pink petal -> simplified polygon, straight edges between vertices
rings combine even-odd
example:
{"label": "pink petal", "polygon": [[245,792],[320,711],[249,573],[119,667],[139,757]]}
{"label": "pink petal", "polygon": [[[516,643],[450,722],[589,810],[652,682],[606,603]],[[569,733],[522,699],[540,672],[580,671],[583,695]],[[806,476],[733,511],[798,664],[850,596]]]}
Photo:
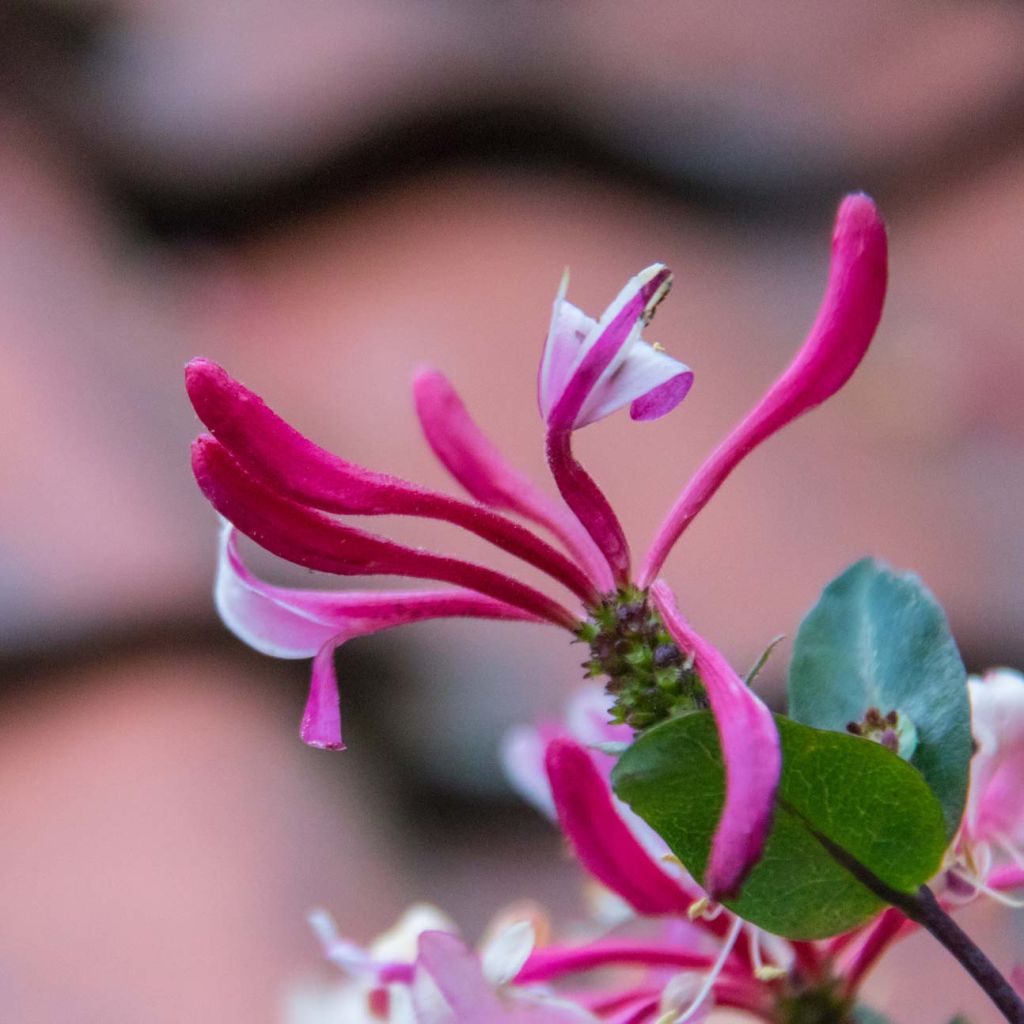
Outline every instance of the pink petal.
{"label": "pink petal", "polygon": [[558,818],[544,764],[546,747],[549,740],[562,733],[556,726],[519,726],[510,730],[503,739],[500,750],[500,756],[504,773],[518,795],[552,821]]}
{"label": "pink petal", "polygon": [[594,764],[588,751],[573,740],[559,737],[548,745],[545,761],[560,824],[584,867],[603,884],[619,895],[642,915],[684,914],[696,898],[655,864],[631,832],[614,806],[608,785]]}
{"label": "pink petal", "polygon": [[635,420],[653,420],[670,412],[687,396],[693,381],[693,373],[688,367],[666,354],[637,339],[630,345],[621,364],[595,387],[584,406],[576,425],[576,429],[601,419],[629,403],[631,418]]}
{"label": "pink petal", "polygon": [[610,504],[598,486],[573,456],[571,445],[571,430],[548,430],[546,450],[551,472],[564,499],[604,556],[617,584],[624,585],[630,580],[630,554],[628,542],[622,527]]}
{"label": "pink petal", "polygon": [[674,597],[666,584],[658,580],[650,589],[652,599],[667,629],[682,651],[693,656],[696,668],[706,688],[719,731],[726,774],[726,795],[721,817],[714,838],[704,883],[712,898],[720,900],[735,896],[746,876],[759,860],[772,822],[774,798],[781,769],[781,754],[776,726],[769,710],[742,681],[718,651],[693,631],[677,610]]}
{"label": "pink petal", "polygon": [[1024,675],[1009,669],[992,669],[979,678],[971,677],[968,681],[971,706],[972,730],[977,750],[971,762],[971,778],[964,824],[965,831],[971,842],[991,842],[1002,834],[1017,841],[1024,833],[1024,788],[1019,784],[1024,775]]}
{"label": "pink petal", "polygon": [[832,261],[824,298],[814,325],[796,357],[759,402],[704,463],[679,496],[659,530],[641,572],[639,585],[646,588],[655,577],[676,540],[743,458],[766,439],[793,420],[829,398],[843,386],[863,359],[881,316],[887,277],[887,246],[885,228],[871,199],[860,192],[846,197],[839,209],[832,244]]}
{"label": "pink petal", "polygon": [[652,998],[640,998],[619,1013],[605,1018],[606,1024],[647,1024],[652,1021],[653,1015],[657,1013],[660,1005],[660,997],[656,996]]}
{"label": "pink petal", "polygon": [[264,653],[281,658],[313,657],[311,686],[300,732],[305,743],[329,749],[342,749],[339,702],[333,655],[336,647],[347,640],[404,624],[442,617],[473,617],[536,621],[521,610],[469,590],[366,592],[351,591],[340,593],[283,588],[267,584],[251,574],[240,557],[235,530],[228,525],[223,529],[216,588],[217,608],[228,627],[245,642]]}
{"label": "pink petal", "polygon": [[308,745],[324,749],[339,750],[345,749],[341,732],[340,704],[337,680],[334,665],[334,651],[348,636],[340,635],[326,642],[314,657],[310,689],[300,727],[300,738]]}
{"label": "pink petal", "polygon": [[1010,864],[1001,866],[993,870],[986,881],[989,887],[998,891],[1004,891],[1024,887],[1024,867],[1016,864]]}
{"label": "pink petal", "polygon": [[386,591],[356,591],[334,592],[273,586],[253,576],[240,557],[235,529],[227,525],[222,533],[216,588],[217,605],[222,618],[235,635],[262,653],[281,658],[311,658],[325,642],[343,631],[350,637],[423,620],[444,617],[467,617],[530,621],[537,619],[521,610],[470,590]]}
{"label": "pink petal", "polygon": [[372,515],[393,514],[433,518],[458,525],[556,578],[586,602],[593,602],[597,595],[592,582],[576,564],[524,527],[488,509],[425,489],[396,477],[372,472],[338,457],[309,441],[274,413],[261,398],[230,377],[222,368],[205,359],[194,359],[186,367],[186,387],[198,415],[217,438],[247,472],[268,484],[274,491],[301,504],[326,511]]}
{"label": "pink petal", "polygon": [[515,980],[521,984],[550,980],[571,973],[586,971],[609,965],[654,966],[668,966],[702,970],[712,966],[715,957],[663,943],[613,940],[594,943],[586,946],[565,948],[547,947],[536,950],[532,953]]}
{"label": "pink petal", "polygon": [[288,606],[276,599],[271,588],[252,577],[242,562],[238,552],[235,531],[228,525],[222,531],[215,589],[215,603],[225,625],[241,640],[260,652],[274,657],[294,659],[312,657],[322,645],[338,633],[338,625]]}
{"label": "pink petal", "polygon": [[396,575],[445,581],[470,588],[572,630],[578,623],[575,616],[547,596],[503,574],[473,564],[400,545],[380,537],[344,525],[320,513],[273,492],[265,484],[248,474],[222,445],[207,435],[193,442],[193,470],[201,490],[218,512],[266,549],[287,560],[309,568],[340,575]]}
{"label": "pink petal", "polygon": [[[656,264],[647,268],[629,282],[605,312],[580,346],[576,359],[559,391],[548,396],[546,421],[550,430],[570,430],[594,421],[597,417],[593,405],[584,409],[596,388],[605,386],[625,359],[631,343],[638,341],[642,319],[648,318],[671,284],[671,273],[664,265]],[[556,343],[561,353],[567,348],[568,342],[562,339]],[[623,399],[615,407],[619,407],[638,397],[634,395]],[[604,416],[613,406],[606,395]],[[556,317],[556,324],[561,331],[561,319]],[[558,338],[567,338],[566,332],[562,332]]]}
{"label": "pink petal", "polygon": [[437,371],[422,371],[415,377],[414,386],[416,407],[424,433],[436,456],[460,484],[478,501],[489,506],[515,513],[544,527],[561,541],[602,592],[609,592],[614,586],[605,560],[579,522],[554,500],[535,487],[529,479],[511,467],[471,417],[449,381]]}
{"label": "pink petal", "polygon": [[692,371],[688,370],[680,371],[673,368],[672,375],[655,387],[633,401],[630,408],[630,415],[634,420],[643,421],[657,419],[674,409],[688,394],[694,379]]}
{"label": "pink petal", "polygon": [[446,1002],[455,1014],[454,1020],[460,1022],[498,1020],[502,1010],[496,994],[484,977],[479,959],[453,934],[440,931],[426,931],[419,938],[419,953],[417,965],[428,973]]}

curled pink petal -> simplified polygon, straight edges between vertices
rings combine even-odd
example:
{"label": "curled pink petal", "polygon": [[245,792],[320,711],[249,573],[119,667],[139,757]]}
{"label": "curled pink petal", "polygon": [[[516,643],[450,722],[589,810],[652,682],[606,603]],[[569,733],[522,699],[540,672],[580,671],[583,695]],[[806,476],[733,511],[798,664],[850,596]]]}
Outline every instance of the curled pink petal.
{"label": "curled pink petal", "polygon": [[566,277],[556,299],[549,334],[541,364],[538,387],[541,410],[548,427],[546,448],[549,465],[562,497],[605,557],[616,584],[625,585],[630,579],[630,553],[624,532],[606,497],[571,453],[571,431],[594,421],[629,403],[636,418],[650,418],[669,410],[685,395],[692,377],[686,367],[648,346],[640,338],[641,330],[671,285],[672,273],[661,264],[653,264],[631,280],[596,323],[564,301]]}
{"label": "curled pink petal", "polygon": [[329,749],[343,749],[337,681],[333,661],[334,650],[344,641],[397,626],[439,617],[471,617],[538,621],[522,610],[469,590],[365,592],[352,591],[337,593],[276,587],[253,576],[242,561],[234,528],[226,525],[223,531],[215,592],[218,609],[226,625],[242,640],[265,654],[283,658],[313,657],[311,685],[300,732],[303,740],[311,745]]}
{"label": "curled pink petal", "polygon": [[645,588],[654,580],[673,544],[741,460],[758,445],[793,420],[830,397],[844,385],[864,357],[881,316],[887,278],[887,246],[885,228],[871,199],[860,192],[846,197],[839,209],[832,244],[832,261],[823,301],[814,325],[797,356],[758,403],[703,464],[684,489],[661,525],[646,559],[638,583]]}
{"label": "curled pink petal", "polygon": [[464,586],[572,630],[577,625],[576,617],[556,602],[532,588],[498,572],[466,562],[407,547],[345,525],[278,494],[244,470],[225,448],[211,437],[203,435],[193,443],[192,468],[202,491],[218,512],[267,550],[296,564],[338,575],[394,575],[438,580]]}
{"label": "curled pink petal", "polygon": [[521,525],[487,509],[430,490],[389,475],[372,472],[316,446],[274,413],[261,399],[209,360],[193,359],[186,368],[186,389],[201,420],[247,472],[258,478],[283,495],[299,503],[330,512],[374,515],[391,514],[433,518],[460,526],[554,577],[585,601],[593,603],[597,595],[593,583],[575,563]]}
{"label": "curled pink petal", "polygon": [[[557,299],[551,334],[542,360],[540,392],[543,412],[550,430],[571,430],[583,426],[640,397],[638,393],[621,390],[614,379],[636,343],[641,345],[640,330],[671,285],[672,273],[661,264],[654,264],[631,279],[595,325],[571,306],[567,316],[563,314],[561,295]],[[583,325],[589,327],[586,337],[579,341],[577,355],[569,365],[566,355]]]}
{"label": "curled pink petal", "polygon": [[417,412],[426,438],[438,459],[461,485],[478,501],[489,506],[515,513],[544,527],[561,541],[602,592],[610,591],[614,585],[606,562],[580,523],[561,506],[542,492],[526,477],[512,468],[472,418],[451,384],[440,372],[422,370],[413,381]]}
{"label": "curled pink petal", "polygon": [[[672,367],[671,374],[654,387],[646,391],[632,402],[630,408],[630,415],[633,420],[646,421],[660,418],[672,410],[684,399],[691,389],[694,377],[693,372],[688,369],[680,370]],[[655,356],[662,354],[655,352]]]}
{"label": "curled pink petal", "polygon": [[326,621],[324,617],[306,613],[277,599],[273,588],[259,581],[250,574],[240,558],[234,529],[228,525],[222,531],[215,587],[215,603],[225,625],[241,640],[260,652],[274,657],[298,659],[311,657],[340,630],[338,624]]}
{"label": "curled pink petal", "polygon": [[726,773],[726,792],[724,805],[714,838],[704,883],[712,898],[720,900],[735,896],[747,875],[759,860],[772,822],[774,801],[781,769],[781,754],[776,726],[769,710],[742,681],[719,652],[694,632],[678,611],[671,590],[659,580],[650,588],[650,595],[667,629],[682,651],[694,657],[695,666],[705,686],[718,727]]}
{"label": "curled pink petal", "polygon": [[608,785],[584,747],[569,738],[557,738],[547,746],[545,763],[560,824],[584,867],[603,884],[619,895],[639,913],[645,915],[684,914],[696,897],[654,863],[627,826],[614,805]]}
{"label": "curled pink petal", "polygon": [[236,530],[227,525],[222,532],[215,593],[219,613],[235,635],[262,653],[281,658],[311,658],[327,640],[342,632],[353,637],[432,618],[463,617],[539,621],[523,610],[467,589],[412,591],[351,591],[337,592],[278,587],[256,578],[246,567],[238,549]]}
{"label": "curled pink petal", "polygon": [[630,346],[628,353],[614,372],[598,383],[584,407],[577,428],[599,420],[628,404],[631,418],[642,421],[657,419],[671,411],[687,396],[693,381],[693,372],[686,366],[665,353],[638,340]]}
{"label": "curled pink petal", "polygon": [[624,531],[607,498],[573,455],[571,444],[571,430],[548,430],[546,450],[550,469],[562,496],[603,555],[617,584],[624,585],[630,580],[630,550]]}

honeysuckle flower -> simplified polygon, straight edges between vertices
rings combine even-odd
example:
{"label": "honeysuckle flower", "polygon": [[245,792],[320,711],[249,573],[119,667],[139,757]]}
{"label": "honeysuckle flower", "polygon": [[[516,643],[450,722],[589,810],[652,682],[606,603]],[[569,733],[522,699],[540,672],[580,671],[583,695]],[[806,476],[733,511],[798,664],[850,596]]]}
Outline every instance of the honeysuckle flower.
{"label": "honeysuckle flower", "polygon": [[975,753],[971,763],[970,783],[963,822],[953,850],[948,872],[949,895],[955,899],[983,893],[1014,906],[1022,905],[1018,899],[1006,895],[1006,891],[1024,885],[1024,675],[1007,668],[998,668],[968,679]]}
{"label": "honeysuckle flower", "polygon": [[536,941],[534,924],[528,917],[503,920],[477,952],[470,950],[459,936],[455,925],[433,906],[416,905],[391,930],[366,949],[338,937],[333,921],[324,911],[313,912],[309,921],[321,942],[325,956],[351,976],[343,990],[346,1005],[367,1016],[350,1018],[405,1024],[595,1024],[598,1019],[578,1003],[554,996],[540,981],[551,969],[546,963],[531,973],[527,970]]}
{"label": "honeysuckle flower", "polygon": [[[659,1012],[676,1011],[666,1019],[694,1019],[713,1005],[716,985],[721,983],[735,1000],[738,985],[748,1005],[764,998],[756,983],[764,976],[776,977],[777,964],[784,964],[783,975],[795,958],[787,942],[776,941],[769,965],[762,958],[762,933],[751,926],[741,935],[741,920],[719,908],[707,914],[708,902],[685,873],[680,872],[664,841],[612,793],[609,780],[612,758],[604,751],[623,737],[625,727],[609,725],[601,712],[608,698],[593,687],[573,696],[564,725],[549,723],[537,729],[519,728],[510,733],[503,750],[505,766],[516,788],[544,813],[551,807],[574,853],[593,878],[612,891],[641,918],[677,918],[671,933],[675,944],[693,949],[704,961],[693,960],[685,976],[676,979],[675,996],[687,991],[692,997],[675,1006],[663,993]],[[544,771],[539,779],[536,763],[540,747]],[[738,942],[747,959],[731,955]]]}
{"label": "honeysuckle flower", "polygon": [[689,368],[643,340],[640,333],[671,286],[672,275],[666,266],[657,263],[643,270],[627,284],[597,322],[566,300],[569,272],[565,274],[555,302],[538,378],[538,401],[542,416],[550,429],[575,429],[597,421],[628,404],[633,420],[655,419],[667,413],[682,401],[692,385],[693,373]]}
{"label": "honeysuckle flower", "polygon": [[[768,827],[779,764],[777,736],[765,706],[737,678],[720,654],[688,626],[657,574],[673,542],[746,454],[781,427],[836,392],[860,363],[880,316],[885,284],[885,231],[870,198],[854,194],[840,205],[833,241],[832,265],[821,310],[808,338],[787,370],[684,488],[634,579],[628,543],[608,500],[572,454],[572,432],[628,405],[633,419],[652,419],[673,409],[691,388],[692,372],[641,337],[672,281],[669,269],[657,263],[633,278],[596,322],[567,302],[564,279],[554,307],[537,383],[549,465],[568,510],[552,501],[505,462],[440,374],[427,370],[416,377],[416,405],[427,440],[440,460],[474,500],[467,501],[361,467],[320,448],[279,418],[261,399],[208,360],[196,359],[185,370],[189,397],[209,432],[193,443],[193,468],[201,490],[225,520],[269,551],[300,566],[341,576],[400,576],[443,583],[449,590],[326,594],[265,585],[246,570],[232,532],[223,538],[217,600],[223,615],[239,635],[272,655],[315,659],[302,737],[318,746],[341,747],[340,717],[332,659],[335,646],[354,636],[431,617],[467,615],[558,625],[590,645],[589,673],[607,675],[614,719],[638,730],[674,713],[710,704],[722,734],[728,785],[704,886],[714,898],[734,893],[756,861]],[[350,525],[338,517],[402,515],[443,520],[469,531],[545,573],[569,593],[569,602],[486,566],[411,547]],[[548,542],[519,520],[537,525],[553,537]]]}
{"label": "honeysuckle flower", "polygon": [[329,1024],[336,1007],[345,1007],[348,1022],[385,1021],[394,1024],[618,1024],[652,1024],[663,1019],[702,1020],[714,1006],[739,1007],[766,1018],[770,1008],[769,993],[733,950],[742,922],[729,924],[725,942],[708,942],[700,929],[685,922],[660,923],[650,936],[599,934],[585,942],[537,945],[535,922],[513,911],[502,913],[477,952],[468,948],[455,927],[438,909],[420,904],[406,913],[394,928],[366,948],[339,937],[329,915],[319,910],[309,917],[327,958],[343,970],[348,980],[315,1003],[308,992],[302,1006],[319,1005],[317,1018],[307,1009],[308,1024]]}
{"label": "honeysuckle flower", "polygon": [[[606,752],[623,739],[625,728],[608,723],[605,713],[610,698],[593,685],[572,696],[563,721],[512,730],[503,748],[503,761],[515,788],[544,813],[556,818],[583,867],[603,886],[608,886],[632,911],[632,918],[616,918],[612,927],[619,931],[627,920],[661,929],[647,943],[644,954],[653,964],[671,948],[690,951],[694,958],[687,969],[676,977],[673,993],[689,992],[690,1000],[677,1001],[667,1019],[673,1021],[715,1006],[744,1006],[751,1015],[777,1021],[780,1004],[821,993],[850,1008],[871,970],[889,946],[918,928],[894,907],[864,925],[827,941],[790,941],[766,933],[702,898],[692,880],[680,873],[663,840],[612,793],[609,778],[613,757]],[[592,941],[588,950],[578,952],[576,963],[596,964],[599,957],[622,963],[630,944],[606,936]],[[649,1020],[662,1021],[654,1012],[655,992],[643,989]],[[993,874],[993,886],[1010,885],[1009,867]],[[631,955],[640,956],[640,948],[634,939]],[[663,992],[660,1013],[669,1003]],[[637,995],[631,988],[621,998]],[[1018,884],[1024,871],[1016,867]]]}
{"label": "honeysuckle flower", "polygon": [[670,411],[687,395],[694,377],[690,369],[643,341],[640,333],[671,286],[672,274],[663,264],[652,264],[629,282],[597,322],[565,300],[569,277],[566,273],[555,302],[538,378],[539,406],[548,430],[547,451],[552,473],[563,497],[605,556],[618,584],[629,582],[629,547],[621,526],[606,498],[571,454],[571,431],[605,417],[628,403],[633,419],[654,419]]}

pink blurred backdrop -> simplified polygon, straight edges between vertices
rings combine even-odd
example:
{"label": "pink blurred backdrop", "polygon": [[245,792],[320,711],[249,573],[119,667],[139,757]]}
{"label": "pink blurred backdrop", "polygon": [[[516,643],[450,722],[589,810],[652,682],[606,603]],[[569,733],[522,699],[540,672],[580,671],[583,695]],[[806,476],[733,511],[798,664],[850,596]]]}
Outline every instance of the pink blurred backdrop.
{"label": "pink blurred backdrop", "polygon": [[[727,486],[674,555],[669,569],[693,621],[744,667],[775,633],[792,633],[824,581],[866,552],[919,571],[945,604],[970,666],[1024,662],[1024,202],[1024,12],[1012,3],[657,3],[389,4],[301,0],[20,3],[0,11],[0,324],[4,444],[0,450],[0,656],[3,672],[0,760],[0,1020],[63,1024],[280,1021],[289,985],[322,973],[302,916],[322,902],[357,939],[381,930],[410,898],[437,900],[474,934],[500,903],[530,895],[571,917],[579,877],[550,831],[504,790],[493,747],[509,724],[558,708],[576,676],[577,653],[545,634],[478,624],[421,627],[354,645],[338,656],[350,750],[338,756],[302,749],[296,734],[305,668],[253,656],[218,626],[210,599],[216,521],[189,478],[186,444],[198,428],[181,390],[181,364],[199,352],[221,361],[309,435],[359,462],[444,487],[418,434],[408,391],[413,367],[429,362],[450,373],[472,409],[521,466],[543,475],[542,434],[533,399],[536,357],[562,267],[572,267],[572,300],[597,311],[630,273],[658,258],[676,269],[677,284],[650,334],[697,371],[694,393],[672,417],[651,426],[611,420],[581,434],[578,447],[641,546],[687,473],[786,361],[812,317],[825,271],[831,209],[847,188],[871,190],[888,218],[892,240],[892,293],[873,353],[841,397],[758,453]],[[943,956],[915,939],[867,990],[900,1023],[945,1024],[955,1008],[984,1024],[992,1014]],[[1006,964],[1020,954],[1019,922],[979,907],[973,921]],[[443,530],[396,524],[398,534],[472,553],[480,548]],[[768,669],[777,696],[785,673],[785,647]]]}

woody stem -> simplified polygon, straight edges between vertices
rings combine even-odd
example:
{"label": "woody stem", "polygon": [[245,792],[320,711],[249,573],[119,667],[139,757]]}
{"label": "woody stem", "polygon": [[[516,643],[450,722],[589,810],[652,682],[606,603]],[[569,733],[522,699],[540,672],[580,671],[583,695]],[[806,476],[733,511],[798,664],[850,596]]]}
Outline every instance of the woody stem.
{"label": "woody stem", "polygon": [[914,894],[894,890],[846,851],[825,836],[815,831],[814,836],[833,858],[870,890],[924,928],[952,954],[985,992],[1010,1024],[1024,1024],[1024,1001],[986,955],[941,906],[932,891],[924,884]]}

